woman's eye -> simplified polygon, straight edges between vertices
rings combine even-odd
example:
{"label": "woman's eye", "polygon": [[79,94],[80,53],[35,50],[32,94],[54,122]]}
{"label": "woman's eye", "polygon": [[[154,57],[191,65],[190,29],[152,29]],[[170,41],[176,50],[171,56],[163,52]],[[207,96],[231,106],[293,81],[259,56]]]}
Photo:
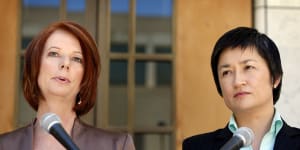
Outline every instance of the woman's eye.
{"label": "woman's eye", "polygon": [[249,65],[248,65],[244,68],[247,70],[254,69],[256,67]]}
{"label": "woman's eye", "polygon": [[230,71],[223,71],[222,74],[222,76],[226,76],[230,74]]}
{"label": "woman's eye", "polygon": [[76,62],[82,63],[82,58],[78,57],[73,57],[72,60]]}
{"label": "woman's eye", "polygon": [[49,51],[48,56],[52,56],[57,57],[58,55],[58,53],[56,52],[50,52]]}

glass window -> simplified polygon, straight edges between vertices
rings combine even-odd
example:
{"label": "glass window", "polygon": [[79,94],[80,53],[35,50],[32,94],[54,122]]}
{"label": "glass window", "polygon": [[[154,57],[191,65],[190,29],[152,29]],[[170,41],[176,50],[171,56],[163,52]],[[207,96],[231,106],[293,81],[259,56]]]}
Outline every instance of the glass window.
{"label": "glass window", "polygon": [[[173,135],[174,131],[173,106],[173,85],[172,81],[173,77],[173,72],[172,35],[172,0],[138,0],[131,2],[128,0],[111,0],[111,16],[110,67],[110,97],[109,102],[110,106],[109,117],[117,117],[111,120],[115,120],[115,124],[120,124],[128,130],[134,137],[136,148],[140,150],[160,149],[164,150],[171,149],[174,144]],[[133,49],[128,49],[133,47],[129,44],[134,44]]]}
{"label": "glass window", "polygon": [[137,150],[170,150],[175,148],[172,148],[172,138],[171,134],[161,133],[163,134],[155,134],[151,133],[145,134],[147,133],[136,133],[135,136],[134,141],[135,139],[135,145]]}
{"label": "glass window", "polygon": [[[43,1],[37,0],[23,0],[22,11],[22,38],[29,39],[33,37],[42,29],[50,23],[54,21],[59,19],[59,10],[60,0],[47,0]],[[27,41],[25,40],[21,40],[25,42]]]}
{"label": "glass window", "polygon": [[124,48],[124,46],[121,50],[115,49],[117,48],[112,46],[123,44],[126,43],[127,46],[129,33],[129,0],[112,0],[110,1],[111,5],[111,29],[110,35],[111,39],[111,42],[112,52],[120,52],[125,53],[123,52],[128,52],[128,48]]}
{"label": "glass window", "polygon": [[[172,32],[172,1],[170,0],[136,0],[136,40],[137,44],[141,45],[141,44],[145,45],[146,49],[145,51],[141,52],[136,51],[139,53],[146,53],[148,54],[157,53],[157,51],[155,51],[155,47],[160,46],[171,47]],[[171,53],[171,51],[163,51],[166,53]]]}
{"label": "glass window", "polygon": [[67,15],[66,13],[67,20],[71,20],[78,23],[82,25],[85,25],[85,20],[86,22],[85,17],[86,17],[85,14],[86,7],[85,2],[85,0],[67,0],[66,7]]}

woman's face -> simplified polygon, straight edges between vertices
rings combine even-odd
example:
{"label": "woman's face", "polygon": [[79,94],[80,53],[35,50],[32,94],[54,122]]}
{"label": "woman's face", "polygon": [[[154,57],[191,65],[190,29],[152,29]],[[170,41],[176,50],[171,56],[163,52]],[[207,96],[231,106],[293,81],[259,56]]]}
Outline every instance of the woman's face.
{"label": "woman's face", "polygon": [[65,99],[75,99],[77,94],[80,90],[80,86],[83,76],[84,71],[83,62],[83,56],[81,47],[79,41],[70,33],[63,30],[56,30],[50,35],[45,44],[43,51],[38,79],[38,84],[45,99],[49,96],[55,96],[62,97]]}
{"label": "woman's face", "polygon": [[229,109],[236,113],[243,111],[265,109],[263,108],[269,107],[273,107],[273,96],[272,91],[273,87],[277,87],[280,81],[281,80],[276,81],[273,85],[268,67],[264,59],[260,56],[255,48],[247,48],[243,51],[239,46],[238,48],[230,49],[225,50],[220,56],[218,67],[218,75],[223,96],[225,103]]}

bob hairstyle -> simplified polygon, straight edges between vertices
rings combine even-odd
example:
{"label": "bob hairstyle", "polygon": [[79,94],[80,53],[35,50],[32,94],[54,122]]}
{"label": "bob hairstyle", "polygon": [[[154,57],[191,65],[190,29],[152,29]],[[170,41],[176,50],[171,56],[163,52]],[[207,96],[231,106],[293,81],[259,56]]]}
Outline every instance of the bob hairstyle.
{"label": "bob hairstyle", "polygon": [[[50,25],[40,32],[31,42],[28,46],[25,53],[25,59],[23,79],[23,89],[24,95],[26,99],[33,109],[37,111],[40,100],[44,100],[45,98],[42,93],[38,85],[38,78],[40,70],[41,60],[42,55],[45,44],[47,40],[52,33],[57,30],[63,30],[70,33],[77,38],[80,44],[82,51],[83,55],[84,63],[83,62],[84,74],[80,86],[80,90],[76,97],[75,105],[73,109],[78,116],[85,114],[94,106],[96,98],[97,85],[97,81],[100,73],[100,58],[97,46],[91,35],[81,26],[73,22],[65,21],[57,22]],[[76,104],[80,101],[80,104]]]}
{"label": "bob hairstyle", "polygon": [[214,79],[219,95],[222,96],[222,93],[219,81],[218,74],[217,70],[220,56],[225,50],[229,49],[233,49],[239,47],[243,50],[250,47],[257,51],[260,56],[264,59],[268,67],[271,77],[272,83],[278,79],[280,80],[279,85],[275,88],[273,88],[273,104],[276,104],[280,96],[281,89],[282,83],[282,78],[283,74],[280,55],[277,47],[273,41],[269,37],[264,34],[260,33],[255,29],[246,27],[238,27],[227,32],[219,38],[214,47],[211,57],[211,67],[213,74]]}

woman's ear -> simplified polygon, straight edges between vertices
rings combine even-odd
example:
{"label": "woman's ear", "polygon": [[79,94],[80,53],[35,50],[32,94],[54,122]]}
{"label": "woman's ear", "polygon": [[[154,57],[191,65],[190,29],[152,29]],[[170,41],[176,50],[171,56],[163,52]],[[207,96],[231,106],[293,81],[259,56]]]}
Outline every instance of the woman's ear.
{"label": "woman's ear", "polygon": [[281,76],[279,77],[274,81],[276,82],[273,82],[273,87],[274,89],[278,87],[278,86],[281,81]]}

